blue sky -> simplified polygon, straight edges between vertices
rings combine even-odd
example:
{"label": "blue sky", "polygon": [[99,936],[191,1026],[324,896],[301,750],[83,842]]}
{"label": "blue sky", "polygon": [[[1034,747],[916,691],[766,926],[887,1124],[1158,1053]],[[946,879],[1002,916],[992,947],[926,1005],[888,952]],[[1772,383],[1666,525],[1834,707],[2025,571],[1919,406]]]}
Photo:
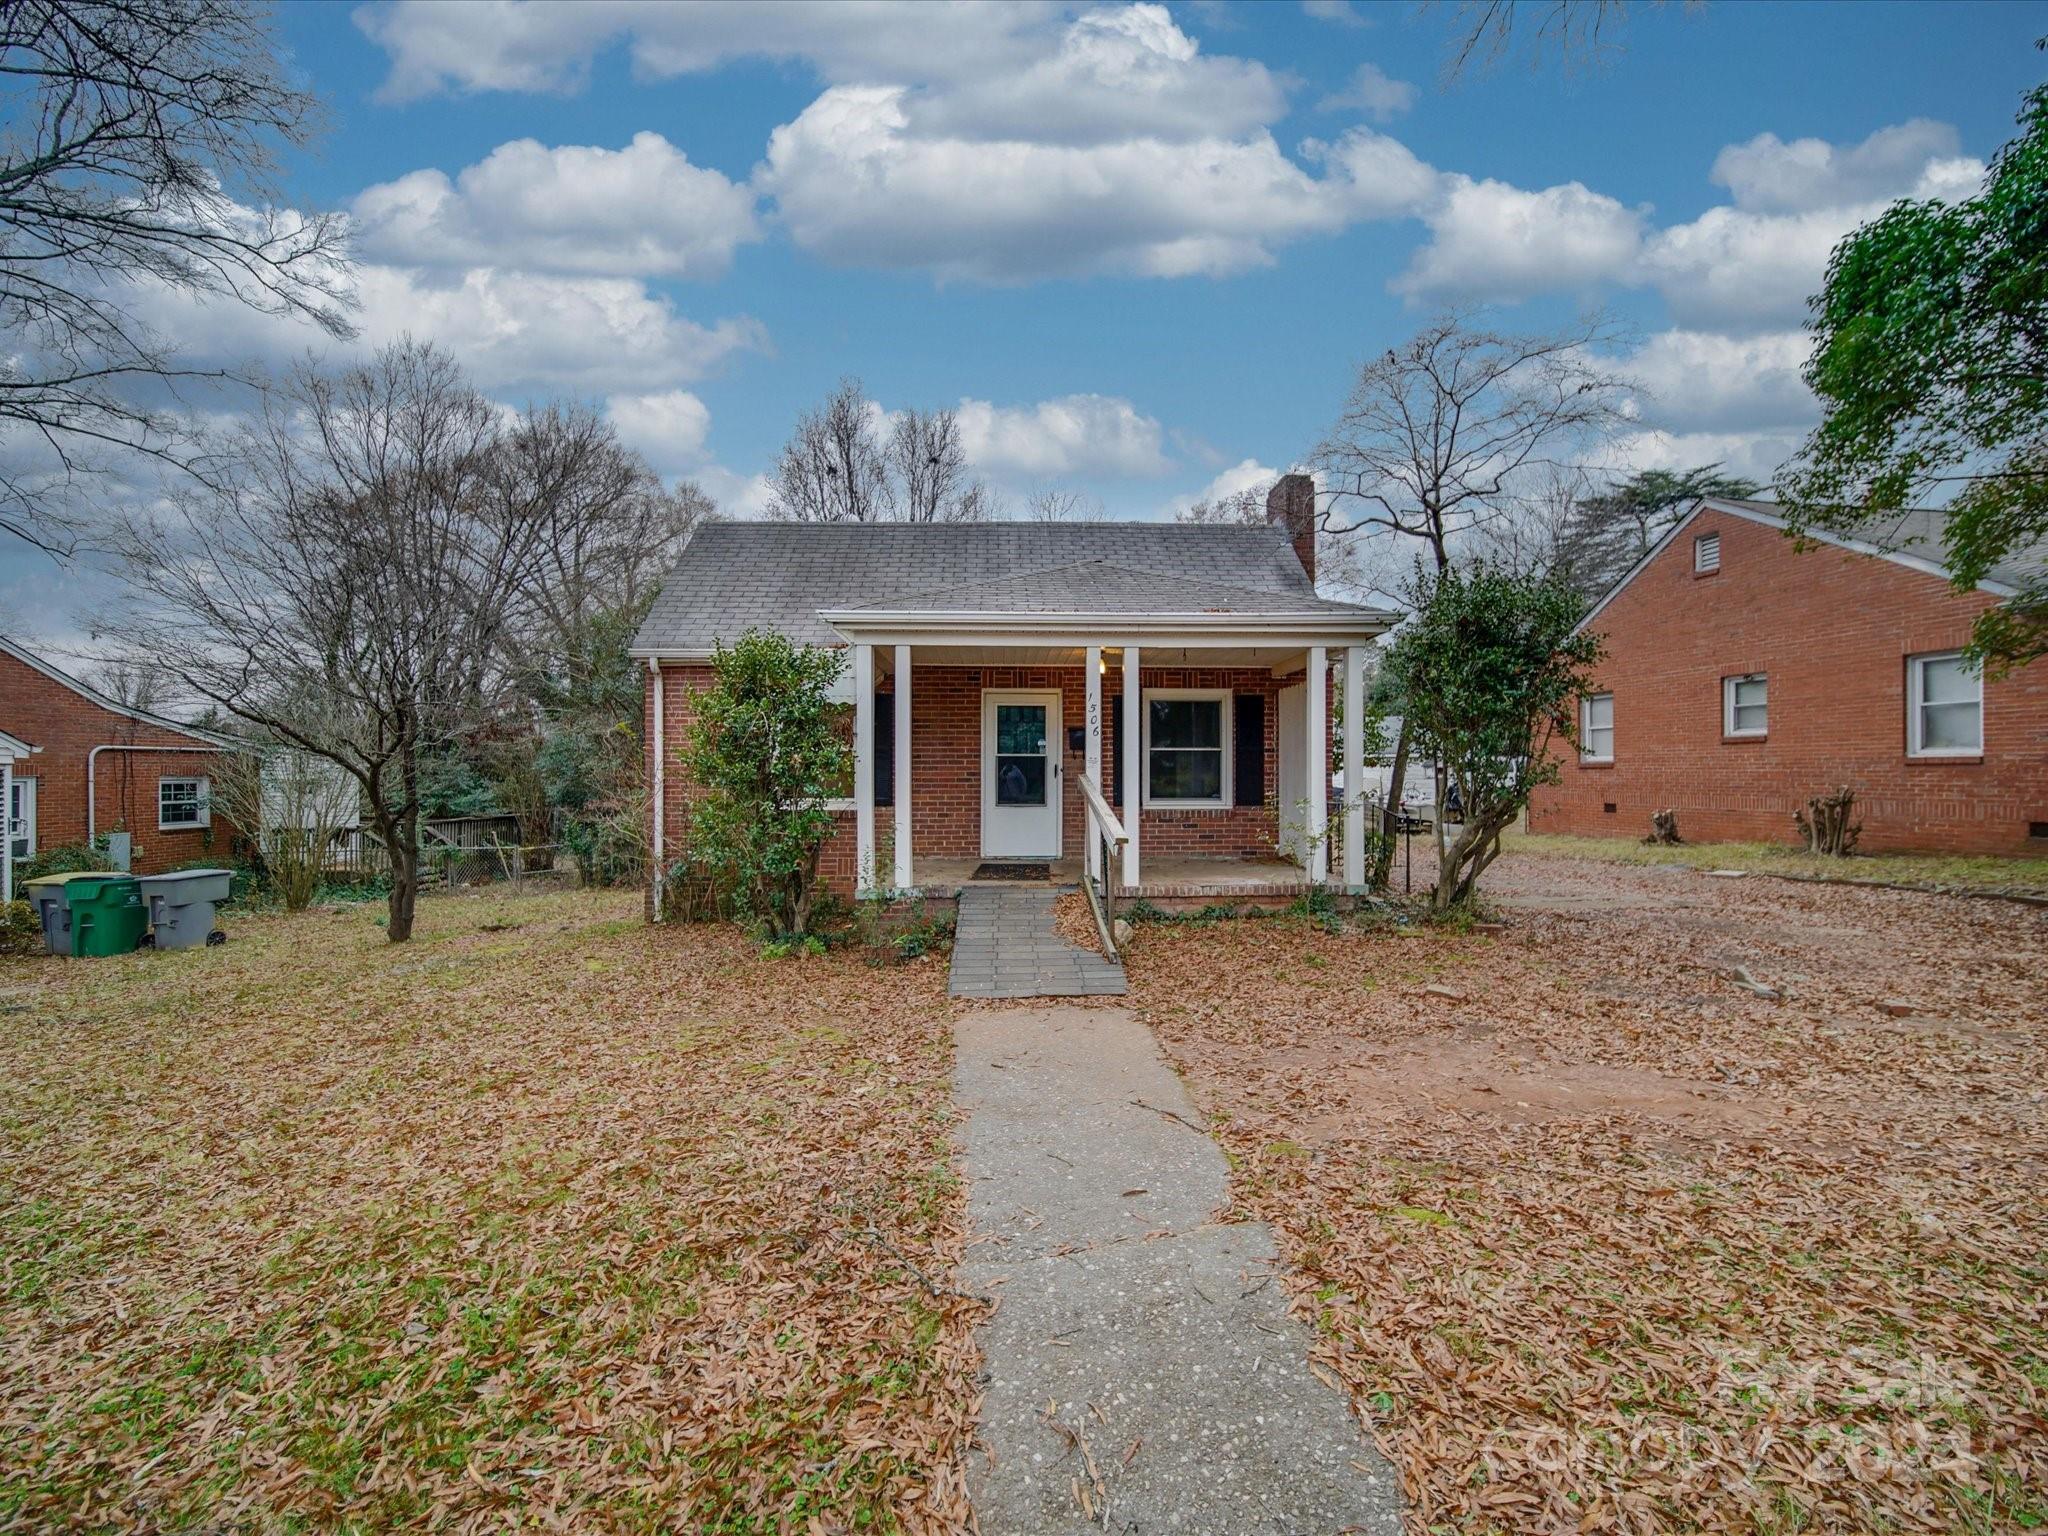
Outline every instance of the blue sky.
{"label": "blue sky", "polygon": [[[332,106],[331,132],[284,171],[294,205],[349,211],[356,233],[365,346],[407,330],[443,341],[502,400],[570,393],[596,401],[669,477],[695,477],[731,512],[758,509],[764,472],[798,412],[852,372],[885,408],[956,406],[981,471],[1014,501],[1045,485],[1082,490],[1115,516],[1167,516],[1193,496],[1267,476],[1307,452],[1336,413],[1354,367],[1448,304],[1496,305],[1500,324],[1539,326],[1599,305],[1635,329],[1614,362],[1643,382],[1643,432],[1616,448],[1620,463],[1728,462],[1763,478],[1809,424],[1800,307],[1838,236],[1896,195],[1966,195],[2042,71],[2048,4],[1638,6],[1601,66],[1573,73],[1514,57],[1443,86],[1440,67],[1453,7],[1294,5],[873,7],[401,4],[284,6],[278,20],[295,65]],[[29,630],[74,637],[100,579],[0,550],[0,598]],[[281,362],[315,342],[289,327],[173,307],[164,324],[192,352]]]}

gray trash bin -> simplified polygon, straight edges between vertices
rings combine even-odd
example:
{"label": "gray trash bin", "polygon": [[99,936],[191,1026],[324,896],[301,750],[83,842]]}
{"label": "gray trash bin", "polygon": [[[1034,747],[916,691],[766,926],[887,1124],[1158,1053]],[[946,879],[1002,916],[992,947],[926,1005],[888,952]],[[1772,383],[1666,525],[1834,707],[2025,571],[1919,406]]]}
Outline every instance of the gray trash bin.
{"label": "gray trash bin", "polygon": [[226,869],[196,869],[138,878],[154,931],[154,946],[159,949],[180,949],[205,945],[214,931],[215,907],[229,898],[233,872]]}
{"label": "gray trash bin", "polygon": [[68,886],[73,879],[96,881],[112,877],[116,871],[97,872],[72,872],[40,877],[26,882],[23,887],[24,895],[36,908],[47,951],[57,955],[73,954],[73,928]]}

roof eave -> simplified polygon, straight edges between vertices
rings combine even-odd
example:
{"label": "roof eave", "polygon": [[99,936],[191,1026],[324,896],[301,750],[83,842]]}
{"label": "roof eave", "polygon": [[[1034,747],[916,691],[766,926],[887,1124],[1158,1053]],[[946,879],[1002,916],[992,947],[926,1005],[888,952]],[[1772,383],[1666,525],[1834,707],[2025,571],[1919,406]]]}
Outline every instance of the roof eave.
{"label": "roof eave", "polygon": [[1123,634],[1211,632],[1234,635],[1269,633],[1290,638],[1314,632],[1377,635],[1392,627],[1398,616],[1364,608],[1311,612],[1260,613],[1216,612],[1107,612],[887,610],[863,609],[820,610],[819,619],[844,634],[883,629],[894,632],[979,633],[993,630],[1030,634],[1084,632]]}

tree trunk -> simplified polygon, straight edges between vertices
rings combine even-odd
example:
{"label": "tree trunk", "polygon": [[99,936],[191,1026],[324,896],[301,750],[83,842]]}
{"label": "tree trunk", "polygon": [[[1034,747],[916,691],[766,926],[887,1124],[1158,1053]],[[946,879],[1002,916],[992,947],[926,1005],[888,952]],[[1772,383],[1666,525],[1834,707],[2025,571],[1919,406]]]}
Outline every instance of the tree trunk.
{"label": "tree trunk", "polygon": [[1390,780],[1381,818],[1382,835],[1376,849],[1373,867],[1369,874],[1369,885],[1383,891],[1389,883],[1397,832],[1401,796],[1410,745],[1409,721],[1404,714],[1397,738],[1391,768]]}
{"label": "tree trunk", "polygon": [[413,932],[419,885],[418,825],[419,817],[418,766],[416,749],[409,743],[401,756],[400,766],[403,806],[395,821],[395,834],[391,843],[392,887],[388,902],[387,939],[393,943],[408,942]]}

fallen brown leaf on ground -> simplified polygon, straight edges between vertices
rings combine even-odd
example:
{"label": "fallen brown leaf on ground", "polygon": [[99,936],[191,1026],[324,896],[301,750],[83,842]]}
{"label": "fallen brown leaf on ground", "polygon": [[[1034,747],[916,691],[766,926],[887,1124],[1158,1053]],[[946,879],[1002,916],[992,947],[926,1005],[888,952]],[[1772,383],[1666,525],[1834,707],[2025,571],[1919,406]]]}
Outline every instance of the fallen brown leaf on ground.
{"label": "fallen brown leaf on ground", "polygon": [[951,1056],[942,959],[879,969],[842,954],[770,960],[730,929],[643,926],[633,893],[423,901],[417,941],[388,947],[369,907],[338,917],[235,919],[227,947],[90,962],[0,960],[0,1530],[197,1530],[960,1531],[967,1523],[962,1464],[976,1406],[975,1304],[949,1289],[965,1221],[952,1161]]}
{"label": "fallen brown leaf on ground", "polygon": [[1293,919],[1142,928],[1129,962],[1134,999],[1185,1073],[1232,1155],[1234,1201],[1281,1231],[1295,1304],[1317,1330],[1316,1360],[1336,1373],[1403,1472],[1412,1531],[2030,1531],[2048,1520],[2048,1208],[2048,916],[2025,906],[1514,856],[1486,877],[1512,925],[1503,933],[1321,927]]}

